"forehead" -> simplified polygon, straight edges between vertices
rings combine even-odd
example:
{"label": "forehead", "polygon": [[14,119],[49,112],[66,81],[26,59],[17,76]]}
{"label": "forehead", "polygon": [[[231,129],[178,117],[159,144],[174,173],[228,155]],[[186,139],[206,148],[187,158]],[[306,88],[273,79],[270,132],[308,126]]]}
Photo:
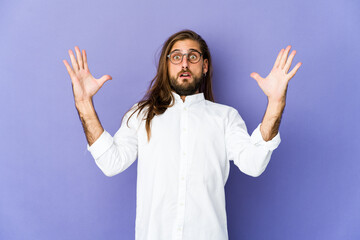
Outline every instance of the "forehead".
{"label": "forehead", "polygon": [[175,50],[180,50],[182,52],[186,52],[190,50],[188,49],[195,49],[199,51],[200,51],[200,46],[198,42],[194,40],[188,39],[184,39],[186,40],[180,40],[175,42],[170,51],[171,52]]}

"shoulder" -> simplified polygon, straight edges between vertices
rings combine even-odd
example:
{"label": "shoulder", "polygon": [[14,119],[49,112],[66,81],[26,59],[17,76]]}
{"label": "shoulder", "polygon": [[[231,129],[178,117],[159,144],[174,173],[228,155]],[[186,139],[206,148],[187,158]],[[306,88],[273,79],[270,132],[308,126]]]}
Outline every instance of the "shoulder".
{"label": "shoulder", "polygon": [[234,107],[223,104],[217,103],[207,100],[205,100],[205,104],[206,108],[213,112],[228,116],[230,114],[234,114],[238,112]]}
{"label": "shoulder", "polygon": [[242,122],[243,120],[239,113],[237,109],[231,106],[223,104],[211,102],[211,101],[206,100],[205,103],[206,109],[214,116],[218,116],[224,120],[225,124],[230,124],[234,122],[234,121],[238,121]]}
{"label": "shoulder", "polygon": [[140,102],[136,102],[138,103],[133,104],[127,111],[125,114],[125,118],[126,116],[129,117],[131,115],[135,115],[138,117],[136,118],[142,119],[139,117],[144,117],[145,113],[146,111],[147,113],[147,110],[148,106],[146,106],[142,108],[140,108]]}
{"label": "shoulder", "polygon": [[140,106],[138,101],[137,103],[133,104],[126,112],[123,117],[122,121],[126,123],[128,123],[134,127],[139,127],[139,126],[144,119],[145,121],[146,117],[147,107],[145,107],[142,109],[140,109]]}

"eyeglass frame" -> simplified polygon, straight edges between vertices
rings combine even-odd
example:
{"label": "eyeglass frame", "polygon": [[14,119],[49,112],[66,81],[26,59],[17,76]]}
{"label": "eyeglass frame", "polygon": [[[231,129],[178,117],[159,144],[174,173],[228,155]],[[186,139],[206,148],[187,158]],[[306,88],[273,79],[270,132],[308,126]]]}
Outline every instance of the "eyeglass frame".
{"label": "eyeglass frame", "polygon": [[[188,53],[182,54],[181,59],[182,60],[178,63],[173,63],[171,60],[170,55],[174,53],[175,52],[179,52],[180,54],[182,53],[178,50],[175,50],[168,54],[167,56],[172,64],[173,64],[177,65],[182,63],[184,55],[187,55],[187,59],[190,63],[194,64],[198,63],[203,55],[204,54],[199,51],[195,49],[190,49],[190,51]],[[199,53],[200,55],[199,60],[197,62],[193,63],[188,59],[188,57],[189,53],[194,52],[194,51]]]}

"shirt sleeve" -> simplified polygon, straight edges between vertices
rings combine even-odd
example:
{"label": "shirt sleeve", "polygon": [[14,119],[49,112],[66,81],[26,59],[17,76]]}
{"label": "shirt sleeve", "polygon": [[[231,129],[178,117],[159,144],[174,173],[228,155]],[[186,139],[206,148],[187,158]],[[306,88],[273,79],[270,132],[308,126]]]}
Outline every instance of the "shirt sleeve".
{"label": "shirt sleeve", "polygon": [[127,169],[137,158],[138,140],[137,134],[138,124],[137,117],[137,113],[134,113],[130,119],[127,126],[127,121],[130,115],[132,114],[135,104],[130,111],[125,114],[120,127],[113,137],[105,130],[95,142],[91,146],[87,145],[87,148],[90,152],[94,159],[96,164],[102,171],[106,176],[110,177],[120,173]]}
{"label": "shirt sleeve", "polygon": [[277,148],[281,141],[279,131],[274,138],[269,141],[264,141],[260,131],[261,122],[250,136],[247,131],[247,129],[244,121],[241,117],[236,109],[232,108],[228,116],[225,136],[227,156],[228,160],[233,160],[235,165],[244,173],[251,176],[256,177],[260,176],[266,168],[270,160],[273,151]]}

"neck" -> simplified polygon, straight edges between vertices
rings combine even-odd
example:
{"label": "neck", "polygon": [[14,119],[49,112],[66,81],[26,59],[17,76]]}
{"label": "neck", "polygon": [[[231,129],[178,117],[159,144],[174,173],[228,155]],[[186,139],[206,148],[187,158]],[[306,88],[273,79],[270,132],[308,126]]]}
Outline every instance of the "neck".
{"label": "neck", "polygon": [[[180,96],[183,102],[185,102],[186,95],[181,95],[183,96]],[[197,90],[194,94],[200,93],[199,92],[199,90]]]}

